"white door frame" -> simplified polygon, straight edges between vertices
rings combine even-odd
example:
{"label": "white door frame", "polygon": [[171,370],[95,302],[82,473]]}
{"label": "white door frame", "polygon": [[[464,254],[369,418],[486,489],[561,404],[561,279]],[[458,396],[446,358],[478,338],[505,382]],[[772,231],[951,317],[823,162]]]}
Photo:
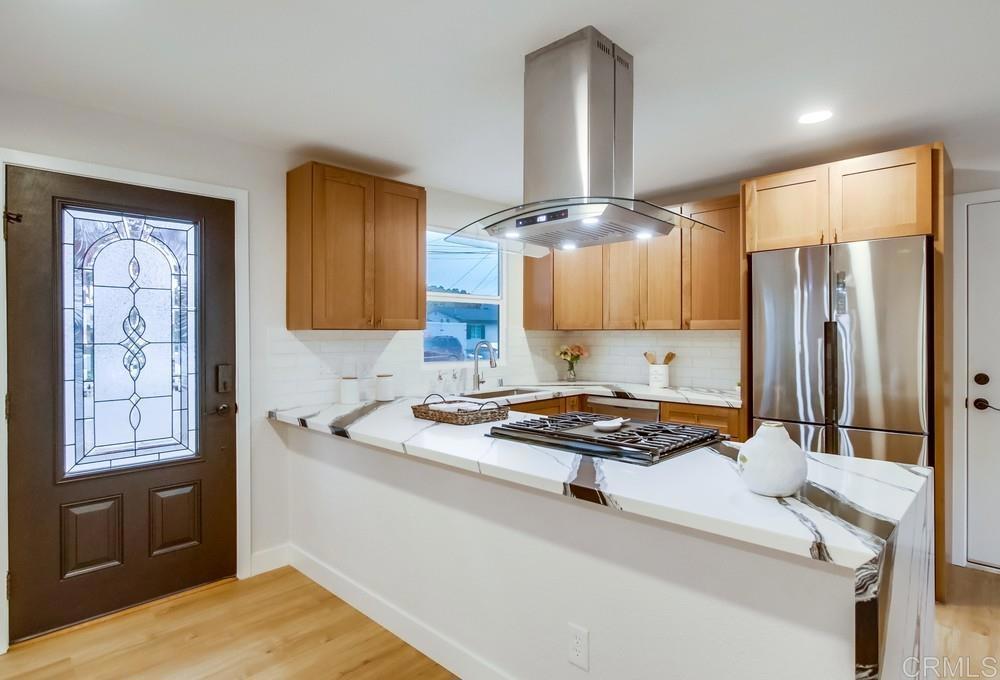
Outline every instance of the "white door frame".
{"label": "white door frame", "polygon": [[968,213],[970,206],[983,203],[1000,202],[1000,190],[994,190],[954,195],[953,248],[953,354],[953,399],[952,403],[953,423],[952,451],[950,472],[952,481],[951,490],[952,497],[951,548],[950,560],[954,565],[990,570],[986,567],[969,563],[967,559],[967,528],[968,506],[967,481],[968,459],[968,410],[966,403],[968,391]]}
{"label": "white door frame", "polygon": [[[236,398],[241,407],[236,415],[237,461],[237,575],[241,579],[251,575],[251,463],[250,336],[248,190],[240,189],[30,153],[0,147],[0,206],[5,205],[5,167],[9,164],[149,187],[231,200],[235,202],[236,366],[239,377]],[[6,575],[9,567],[8,518],[8,475],[7,424],[5,418],[0,418],[0,549],[0,576]],[[5,242],[0,238],[0,394],[6,394],[8,387],[7,357],[6,258]],[[0,653],[6,652],[9,645],[9,610],[7,598],[0,596]]]}

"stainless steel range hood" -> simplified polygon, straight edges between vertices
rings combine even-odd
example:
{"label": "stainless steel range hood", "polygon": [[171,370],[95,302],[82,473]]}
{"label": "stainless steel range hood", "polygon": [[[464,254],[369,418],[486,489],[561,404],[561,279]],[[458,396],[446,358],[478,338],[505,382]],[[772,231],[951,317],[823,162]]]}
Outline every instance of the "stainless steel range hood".
{"label": "stainless steel range hood", "polygon": [[454,233],[449,239],[486,236],[501,242],[504,248],[534,256],[546,255],[552,248],[575,248],[668,234],[676,227],[711,228],[672,211],[633,197],[633,57],[594,28],[589,26],[525,56],[523,204],[489,215]]}

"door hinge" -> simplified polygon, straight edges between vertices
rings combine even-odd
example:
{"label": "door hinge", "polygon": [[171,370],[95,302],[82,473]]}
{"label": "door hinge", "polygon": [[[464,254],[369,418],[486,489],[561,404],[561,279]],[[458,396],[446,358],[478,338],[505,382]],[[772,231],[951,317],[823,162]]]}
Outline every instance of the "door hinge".
{"label": "door hinge", "polygon": [[10,417],[10,400],[9,393],[6,393],[4,400],[4,414],[5,420],[9,421]]}
{"label": "door hinge", "polygon": [[6,597],[9,601],[11,597],[12,583],[12,579],[11,574],[8,570],[6,577]]}

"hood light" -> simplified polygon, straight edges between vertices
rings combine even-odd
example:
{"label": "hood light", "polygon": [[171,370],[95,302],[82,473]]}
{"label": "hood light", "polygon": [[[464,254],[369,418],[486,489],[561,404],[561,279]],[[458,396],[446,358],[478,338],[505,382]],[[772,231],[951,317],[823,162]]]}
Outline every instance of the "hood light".
{"label": "hood light", "polygon": [[833,116],[833,112],[829,110],[820,110],[816,111],[808,112],[799,116],[798,121],[801,124],[814,124],[826,121]]}
{"label": "hood light", "polygon": [[576,244],[573,242],[564,242],[561,246],[562,251],[563,250],[572,250],[576,249]]}
{"label": "hood light", "polygon": [[505,234],[506,238],[515,239],[516,239],[520,236],[519,235],[516,230],[512,229],[509,229]]}
{"label": "hood light", "polygon": [[652,232],[647,231],[643,231],[636,234],[636,238],[640,240],[646,240],[652,238]]}
{"label": "hood light", "polygon": [[583,218],[582,222],[584,225],[591,226],[595,225],[599,223],[599,218],[594,217]]}

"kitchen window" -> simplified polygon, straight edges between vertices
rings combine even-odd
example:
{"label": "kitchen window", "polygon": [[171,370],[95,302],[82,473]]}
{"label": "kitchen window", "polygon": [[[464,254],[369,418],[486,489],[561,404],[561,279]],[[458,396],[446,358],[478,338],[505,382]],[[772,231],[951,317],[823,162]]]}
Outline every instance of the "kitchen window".
{"label": "kitchen window", "polygon": [[502,334],[501,323],[504,303],[502,274],[504,259],[496,243],[470,238],[446,239],[449,232],[429,228],[427,236],[427,321],[424,333],[424,361],[434,363],[472,361],[475,345],[482,340],[490,342],[499,356]]}

